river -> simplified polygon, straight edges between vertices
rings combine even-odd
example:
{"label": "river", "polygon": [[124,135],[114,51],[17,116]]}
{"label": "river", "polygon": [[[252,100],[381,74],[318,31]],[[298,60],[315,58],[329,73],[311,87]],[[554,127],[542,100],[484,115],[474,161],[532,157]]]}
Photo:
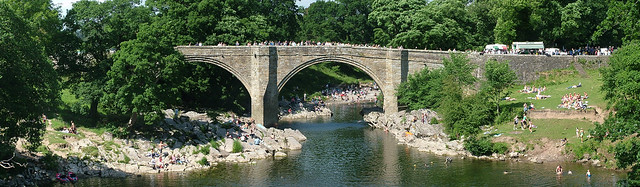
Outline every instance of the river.
{"label": "river", "polygon": [[[537,164],[528,162],[494,161],[454,158],[452,163],[444,164],[445,157],[419,151],[397,143],[394,137],[379,130],[368,127],[359,114],[362,105],[329,105],[336,115],[321,119],[281,122],[278,128],[289,128],[298,129],[309,139],[303,143],[302,150],[289,152],[287,158],[259,160],[252,164],[221,164],[211,169],[189,173],[163,173],[130,177],[123,179],[99,178],[81,179],[76,186],[236,186],[613,186],[619,180],[624,178],[625,174],[607,169],[574,163],[560,163],[566,171],[563,175],[557,175],[554,170],[558,163]],[[592,178],[585,177],[586,169],[591,169]],[[566,174],[569,170],[573,171],[572,175]]]}

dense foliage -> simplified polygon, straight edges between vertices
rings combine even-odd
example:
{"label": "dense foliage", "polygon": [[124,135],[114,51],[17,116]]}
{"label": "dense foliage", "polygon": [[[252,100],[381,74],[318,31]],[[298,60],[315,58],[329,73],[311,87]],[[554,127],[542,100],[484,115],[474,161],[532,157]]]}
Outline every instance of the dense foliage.
{"label": "dense foliage", "polygon": [[407,81],[400,84],[397,89],[398,103],[401,105],[405,105],[411,110],[415,110],[425,108],[436,108],[439,106],[442,95],[442,86],[444,75],[444,73],[442,69],[429,70],[428,68],[424,68],[424,69],[410,76]]}
{"label": "dense foliage", "polygon": [[619,49],[610,59],[609,66],[601,69],[603,84],[601,88],[609,104],[615,111],[615,113],[610,113],[608,118],[601,124],[596,123],[596,128],[592,131],[592,135],[598,140],[608,139],[613,140],[622,140],[616,147],[615,152],[615,156],[618,161],[618,167],[626,167],[631,166],[632,170],[629,174],[629,183],[635,185],[640,185],[640,151],[640,142],[638,139],[637,134],[640,130],[640,43],[636,42],[632,42]]}
{"label": "dense foliage", "polygon": [[[23,138],[35,146],[39,145],[44,126],[40,117],[45,112],[50,110],[54,107],[58,98],[59,88],[57,75],[54,70],[52,62],[48,59],[44,50],[45,41],[38,37],[42,34],[38,30],[37,24],[25,19],[11,7],[20,3],[0,1],[0,47],[0,83],[0,160],[8,159],[12,153],[18,138]],[[4,160],[1,166],[6,166]]]}
{"label": "dense foliage", "polygon": [[464,148],[469,151],[472,155],[479,156],[487,156],[496,153],[504,154],[508,149],[507,145],[504,143],[493,143],[490,138],[484,137],[479,138],[474,136],[467,139],[464,143]]}
{"label": "dense foliage", "polygon": [[397,88],[398,102],[402,105],[407,105],[409,109],[432,108],[436,109],[441,112],[446,130],[452,138],[457,139],[463,136],[469,137],[479,132],[481,126],[493,124],[498,113],[492,109],[492,102],[485,102],[488,100],[500,100],[495,98],[496,94],[500,95],[515,79],[515,73],[511,70],[506,62],[501,63],[497,62],[487,62],[484,76],[488,79],[483,82],[484,86],[482,90],[477,90],[472,86],[478,80],[471,74],[475,67],[469,63],[469,61],[464,54],[452,53],[449,58],[443,59],[444,64],[444,68],[435,70],[423,70],[409,77],[408,81],[402,84]]}
{"label": "dense foliage", "polygon": [[506,90],[514,84],[517,78],[515,72],[509,68],[508,62],[499,62],[495,60],[490,60],[486,62],[484,70],[486,81],[484,87],[489,96],[491,101],[496,104],[496,112],[500,114],[500,101],[511,93]]}

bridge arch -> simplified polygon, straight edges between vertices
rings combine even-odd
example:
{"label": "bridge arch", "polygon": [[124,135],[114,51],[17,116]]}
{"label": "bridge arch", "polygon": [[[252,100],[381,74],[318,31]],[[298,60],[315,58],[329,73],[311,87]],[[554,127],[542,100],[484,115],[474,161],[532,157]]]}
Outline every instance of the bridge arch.
{"label": "bridge arch", "polygon": [[340,57],[318,57],[320,58],[315,58],[304,62],[300,64],[295,67],[284,76],[278,83],[278,92],[280,92],[287,82],[292,78],[298,73],[303,70],[313,65],[325,62],[335,62],[347,64],[358,68],[363,71],[375,81],[379,85],[380,89],[384,92],[384,91],[381,85],[382,81],[373,70],[372,70],[362,63],[352,59]]}
{"label": "bridge arch", "polygon": [[247,79],[247,76],[240,76],[243,75],[234,68],[228,65],[230,64],[212,58],[197,56],[185,56],[185,60],[191,62],[200,62],[205,63],[212,64],[221,68],[232,74],[234,76],[243,84],[244,88],[248,91],[250,95],[252,94],[249,85],[250,85]]}

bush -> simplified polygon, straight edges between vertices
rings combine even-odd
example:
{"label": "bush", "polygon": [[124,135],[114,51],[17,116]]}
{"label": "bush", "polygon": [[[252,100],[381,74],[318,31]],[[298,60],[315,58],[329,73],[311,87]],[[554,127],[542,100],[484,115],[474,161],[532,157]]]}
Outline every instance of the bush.
{"label": "bush", "polygon": [[99,155],[99,151],[97,147],[93,146],[90,146],[82,148],[82,152],[86,155],[88,155],[92,157],[98,157]]}
{"label": "bush", "polygon": [[499,143],[494,143],[493,147],[492,148],[493,152],[495,153],[504,154],[508,151],[509,147],[507,143],[501,142],[497,142]]}
{"label": "bush", "polygon": [[192,153],[195,154],[201,153],[205,155],[209,154],[210,152],[210,147],[212,147],[208,145],[206,146],[200,147],[200,148],[193,151]]}
{"label": "bush", "polygon": [[220,144],[219,145],[218,141],[214,140],[211,140],[210,143],[212,148],[217,149],[219,148]]}
{"label": "bush", "polygon": [[464,141],[464,148],[468,151],[473,155],[477,156],[486,155],[491,155],[493,152],[493,143],[487,138],[481,138],[471,137]]}
{"label": "bush", "polygon": [[204,166],[208,166],[210,165],[206,157],[203,157],[201,160],[197,161],[197,163]]}
{"label": "bush", "polygon": [[117,162],[127,164],[129,163],[131,159],[126,155],[124,155],[124,160],[120,160]]}
{"label": "bush", "polygon": [[588,139],[583,143],[572,144],[569,146],[577,159],[583,159],[584,155],[584,154],[588,154],[593,155],[596,153],[598,147],[600,147],[600,142],[598,142],[592,139]]}
{"label": "bush", "polygon": [[238,153],[243,151],[243,148],[241,142],[237,140],[234,140],[233,145],[232,153]]}

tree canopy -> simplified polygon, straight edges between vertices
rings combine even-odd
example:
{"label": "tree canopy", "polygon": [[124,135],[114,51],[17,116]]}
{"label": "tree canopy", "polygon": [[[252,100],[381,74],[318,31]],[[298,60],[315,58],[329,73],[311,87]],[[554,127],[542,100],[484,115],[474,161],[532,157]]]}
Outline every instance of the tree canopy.
{"label": "tree canopy", "polygon": [[0,158],[5,159],[12,153],[16,142],[20,138],[24,138],[34,145],[39,145],[44,126],[40,117],[44,112],[52,110],[59,96],[58,78],[53,68],[52,62],[48,59],[44,50],[43,40],[38,40],[38,29],[37,24],[26,19],[13,9],[11,2],[0,1],[0,47],[0,92]]}

